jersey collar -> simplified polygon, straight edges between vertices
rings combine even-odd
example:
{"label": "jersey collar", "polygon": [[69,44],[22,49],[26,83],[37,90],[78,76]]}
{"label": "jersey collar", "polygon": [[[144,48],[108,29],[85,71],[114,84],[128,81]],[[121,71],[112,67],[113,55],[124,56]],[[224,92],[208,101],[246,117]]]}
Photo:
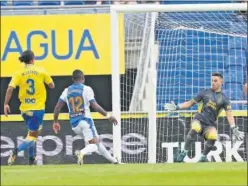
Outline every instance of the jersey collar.
{"label": "jersey collar", "polygon": [[25,67],[29,67],[34,66],[34,64],[25,64]]}
{"label": "jersey collar", "polygon": [[84,84],[79,82],[75,82],[75,83],[72,84],[74,85],[84,85]]}
{"label": "jersey collar", "polygon": [[220,91],[216,92],[211,88],[212,92],[219,93],[223,92],[222,91],[222,88]]}

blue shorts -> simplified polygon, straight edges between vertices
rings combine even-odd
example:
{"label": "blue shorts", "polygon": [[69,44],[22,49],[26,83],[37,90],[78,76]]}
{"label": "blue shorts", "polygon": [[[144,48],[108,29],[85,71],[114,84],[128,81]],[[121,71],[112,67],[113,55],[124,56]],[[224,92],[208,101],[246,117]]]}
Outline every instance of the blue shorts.
{"label": "blue shorts", "polygon": [[42,128],[43,124],[43,119],[45,112],[44,110],[36,110],[34,111],[27,111],[22,113],[22,116],[25,121],[25,122],[27,126],[28,130],[32,131],[36,131]]}

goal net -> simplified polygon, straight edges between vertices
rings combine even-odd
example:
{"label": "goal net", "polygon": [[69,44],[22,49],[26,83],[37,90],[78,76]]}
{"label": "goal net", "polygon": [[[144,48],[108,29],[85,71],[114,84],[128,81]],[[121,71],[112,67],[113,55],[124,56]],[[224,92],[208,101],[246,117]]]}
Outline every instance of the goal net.
{"label": "goal net", "polygon": [[[119,119],[121,123],[119,127],[114,129],[114,144],[121,147],[115,151],[121,151],[120,156],[123,163],[152,163],[173,162],[176,155],[177,148],[181,149],[184,144],[184,140],[190,128],[190,123],[197,110],[198,104],[187,110],[176,112],[164,112],[164,104],[173,101],[178,104],[191,99],[201,90],[211,87],[211,72],[221,72],[224,76],[223,91],[232,99],[232,110],[240,130],[247,132],[247,99],[243,94],[242,88],[246,81],[247,75],[247,18],[243,11],[247,5],[226,9],[217,3],[221,10],[212,10],[206,6],[205,11],[197,10],[198,5],[191,5],[192,11],[188,11],[188,5],[182,11],[183,5],[180,5],[181,11],[167,11],[162,8],[150,10],[148,5],[142,13],[142,5],[130,12],[130,7],[119,12],[124,12],[125,42],[125,73],[118,79],[120,87],[120,105]],[[247,137],[242,141],[235,141],[231,133],[228,123],[223,112],[217,121],[218,135],[218,140],[215,145],[216,149],[210,152],[208,156],[210,161],[247,161]],[[192,146],[189,156],[185,158],[185,162],[197,162],[204,147],[204,141],[201,137],[197,137],[196,141]],[[114,87],[113,94],[119,89]],[[172,4],[171,8],[178,8]],[[115,103],[116,97],[113,101],[113,107]]]}

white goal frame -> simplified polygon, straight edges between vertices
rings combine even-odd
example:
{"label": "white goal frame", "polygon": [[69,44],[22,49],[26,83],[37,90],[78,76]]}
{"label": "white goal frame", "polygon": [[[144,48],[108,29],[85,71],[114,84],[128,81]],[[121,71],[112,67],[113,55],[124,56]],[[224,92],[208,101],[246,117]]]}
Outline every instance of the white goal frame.
{"label": "white goal frame", "polygon": [[[121,114],[120,91],[120,69],[119,60],[120,54],[119,47],[119,24],[118,13],[137,13],[160,12],[190,12],[195,11],[199,12],[208,11],[247,11],[247,3],[225,3],[223,4],[192,4],[170,5],[161,5],[151,4],[129,5],[111,5],[110,9],[111,21],[111,43],[112,75],[112,113],[116,118],[118,122],[118,126],[113,126],[113,149],[114,157],[118,158],[121,162]],[[148,130],[149,134],[148,147],[148,163],[156,163],[156,134],[156,91],[155,94],[153,92],[152,94],[155,98],[153,97],[150,104],[152,104],[150,111],[148,111],[149,115],[149,125]]]}

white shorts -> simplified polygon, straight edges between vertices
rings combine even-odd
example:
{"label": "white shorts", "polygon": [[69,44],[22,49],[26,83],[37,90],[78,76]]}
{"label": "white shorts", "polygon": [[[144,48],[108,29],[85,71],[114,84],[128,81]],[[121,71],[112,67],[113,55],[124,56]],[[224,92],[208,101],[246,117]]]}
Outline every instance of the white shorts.
{"label": "white shorts", "polygon": [[87,120],[89,121],[83,120],[81,120],[77,126],[71,129],[76,133],[76,134],[84,138],[85,141],[87,142],[97,137],[98,139],[98,134],[94,124],[93,120]]}

